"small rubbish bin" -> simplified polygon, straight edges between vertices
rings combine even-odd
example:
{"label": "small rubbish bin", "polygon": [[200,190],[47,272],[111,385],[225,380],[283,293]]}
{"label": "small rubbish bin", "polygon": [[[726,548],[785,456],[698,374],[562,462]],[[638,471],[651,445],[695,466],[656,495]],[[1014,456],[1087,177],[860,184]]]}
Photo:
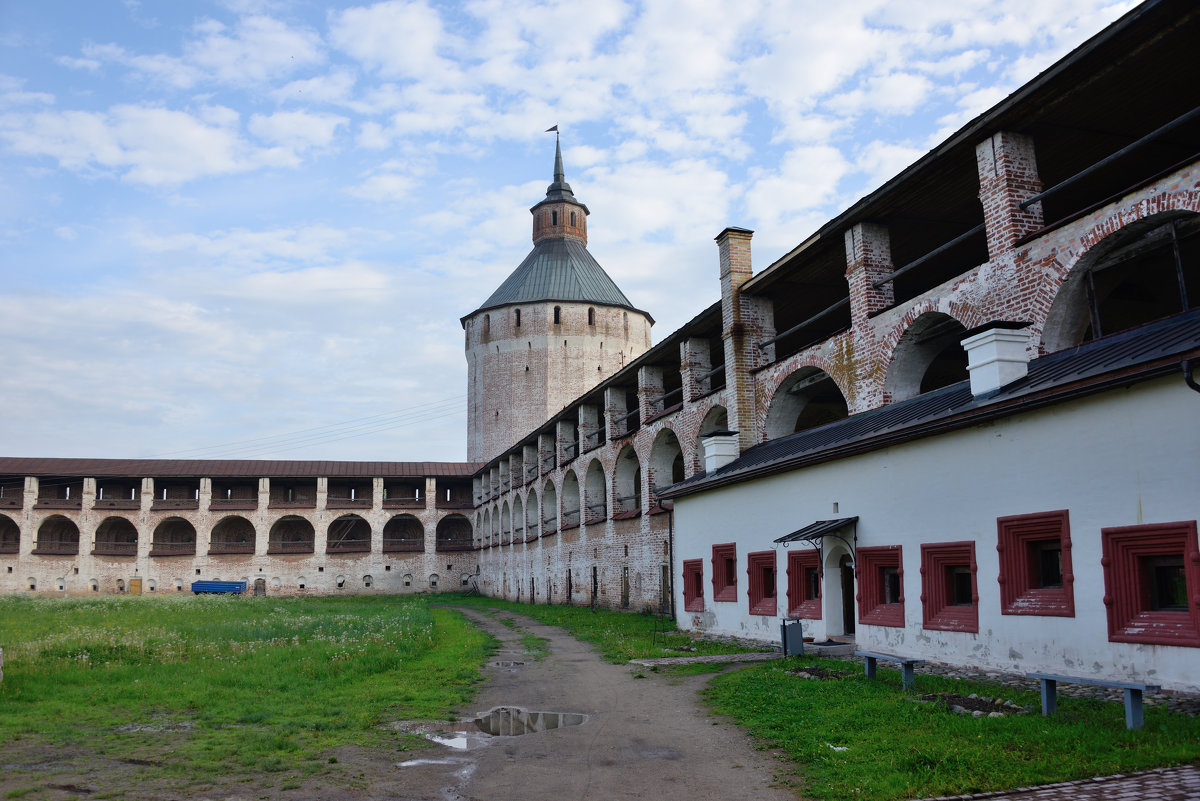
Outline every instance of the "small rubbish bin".
{"label": "small rubbish bin", "polygon": [[781,643],[784,656],[799,655],[804,654],[802,623],[801,619],[786,619],[781,622]]}

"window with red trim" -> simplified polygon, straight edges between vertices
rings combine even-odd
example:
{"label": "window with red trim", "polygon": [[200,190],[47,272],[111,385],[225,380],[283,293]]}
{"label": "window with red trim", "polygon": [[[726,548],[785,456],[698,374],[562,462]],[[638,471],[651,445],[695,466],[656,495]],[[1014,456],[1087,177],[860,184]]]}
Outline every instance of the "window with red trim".
{"label": "window with red trim", "polygon": [[753,552],[747,556],[748,564],[748,584],[749,610],[750,614],[772,616],[777,615],[777,590],[776,559],[774,551]]}
{"label": "window with red trim", "polygon": [[921,557],[923,625],[924,629],[966,632],[978,632],[978,595],[976,577],[975,543],[970,541],[921,545]]}
{"label": "window with red trim", "polygon": [[1072,554],[1068,510],[997,518],[997,550],[999,554],[999,576],[1002,614],[1017,615],[1074,616]]}
{"label": "window with red trim", "polygon": [[807,549],[788,552],[787,568],[788,590],[788,616],[794,618],[821,619],[820,588],[821,582],[820,555],[816,549]]}
{"label": "window with red trim", "polygon": [[1102,529],[1103,564],[1109,635],[1109,641],[1200,647],[1200,551],[1197,547],[1197,521],[1180,522]]}
{"label": "window with red trim", "polygon": [[704,612],[704,596],[702,559],[683,560],[684,609],[688,612]]}
{"label": "window with red trim", "polygon": [[858,547],[855,556],[855,571],[858,583],[858,600],[859,622],[863,624],[896,627],[904,627],[904,601],[902,555],[901,546]]}
{"label": "window with red trim", "polygon": [[712,551],[713,595],[714,601],[737,602],[736,543],[730,543],[714,545]]}

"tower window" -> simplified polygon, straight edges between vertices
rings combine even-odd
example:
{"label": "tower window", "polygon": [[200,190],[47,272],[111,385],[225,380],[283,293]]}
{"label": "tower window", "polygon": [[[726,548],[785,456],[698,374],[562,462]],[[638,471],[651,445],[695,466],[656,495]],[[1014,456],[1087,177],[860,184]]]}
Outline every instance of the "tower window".
{"label": "tower window", "polygon": [[588,308],[588,326],[595,326],[595,310],[592,308]]}
{"label": "tower window", "polygon": [[485,315],[483,323],[483,333],[486,337],[490,332],[490,315]]}
{"label": "tower window", "polygon": [[551,211],[551,224],[556,226],[558,223],[558,218],[557,211]]}
{"label": "tower window", "polygon": [[576,212],[572,211],[570,214],[570,224],[573,228],[577,225],[576,220]]}
{"label": "tower window", "polygon": [[553,321],[555,325],[561,324],[561,307],[555,306],[553,310]]}
{"label": "tower window", "polygon": [[521,309],[516,309],[514,314],[515,316],[515,327],[521,327]]}

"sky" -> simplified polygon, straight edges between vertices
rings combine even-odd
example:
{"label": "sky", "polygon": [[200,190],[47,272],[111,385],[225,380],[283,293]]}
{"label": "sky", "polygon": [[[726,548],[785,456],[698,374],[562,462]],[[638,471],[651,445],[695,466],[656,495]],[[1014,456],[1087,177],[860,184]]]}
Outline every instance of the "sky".
{"label": "sky", "polygon": [[458,461],[466,456],[466,369],[460,318],[476,309],[532,249],[530,207],[543,198],[552,175],[555,124],[560,130],[567,179],[589,211],[589,249],[636,306],[654,315],[657,342],[719,297],[715,236],[728,225],[754,229],[754,270],[762,270],[840,212],[1132,7],[1128,0],[762,0],[671,2],[485,0],[364,4],[263,0],[0,0],[0,455],[115,458],[221,458]]}

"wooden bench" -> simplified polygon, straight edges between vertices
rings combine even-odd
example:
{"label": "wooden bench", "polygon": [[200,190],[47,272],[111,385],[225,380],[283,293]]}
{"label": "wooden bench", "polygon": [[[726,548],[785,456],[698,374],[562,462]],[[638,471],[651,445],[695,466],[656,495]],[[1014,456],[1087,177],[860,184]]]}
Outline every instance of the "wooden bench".
{"label": "wooden bench", "polygon": [[241,594],[245,592],[247,587],[247,582],[243,581],[194,581],[191,585],[191,590],[194,594],[211,593]]}
{"label": "wooden bench", "polygon": [[1026,677],[1040,680],[1042,712],[1045,717],[1054,714],[1057,708],[1057,682],[1120,688],[1124,690],[1124,700],[1127,729],[1142,729],[1144,724],[1143,699],[1143,692],[1158,692],[1161,686],[1134,682],[1122,682],[1038,673],[1025,673]]}
{"label": "wooden bench", "polygon": [[914,683],[914,666],[923,664],[924,660],[914,659],[876,652],[862,651],[856,651],[855,656],[865,658],[865,676],[873,680],[876,676],[876,662],[881,659],[887,661],[898,663],[902,666],[902,687],[906,690],[912,690]]}

